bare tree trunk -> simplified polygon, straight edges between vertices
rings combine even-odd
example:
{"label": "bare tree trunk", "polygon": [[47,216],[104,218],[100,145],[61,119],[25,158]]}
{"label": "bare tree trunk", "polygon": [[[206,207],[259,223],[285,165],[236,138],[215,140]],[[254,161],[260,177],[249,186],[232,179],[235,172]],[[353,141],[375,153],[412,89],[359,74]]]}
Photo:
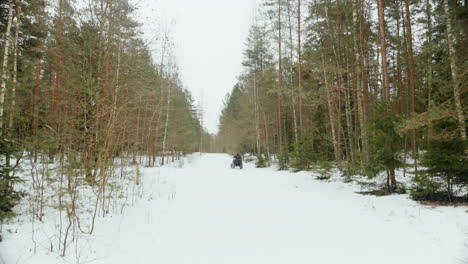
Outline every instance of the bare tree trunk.
{"label": "bare tree trunk", "polygon": [[400,20],[401,18],[399,10],[398,12],[396,24],[397,50],[397,59],[396,57],[397,63],[397,75],[398,103],[399,106],[398,111],[400,113],[406,113],[406,101],[405,101],[407,97],[405,90],[403,86],[402,75],[402,68],[401,49],[400,24],[401,24]]}
{"label": "bare tree trunk", "polygon": [[390,96],[388,78],[387,54],[386,47],[386,41],[385,22],[384,13],[383,0],[378,0],[378,7],[379,21],[380,39],[381,51],[382,75],[383,81],[382,85],[383,91],[383,97],[384,103],[388,103],[390,100]]}
{"label": "bare tree trunk", "polygon": [[[341,160],[341,100],[341,92],[333,90],[333,93],[330,92],[329,87],[326,87],[327,91],[327,98],[329,109],[330,121],[332,125],[332,130],[333,142],[336,162],[337,161]],[[338,81],[337,83],[338,87],[342,87],[342,78],[340,66],[341,61],[339,51],[340,53],[340,37],[338,36],[338,53],[336,46],[332,45],[333,54],[334,54],[336,73]],[[327,23],[330,33],[334,35],[333,28],[330,24],[328,12],[328,8],[325,8],[326,23]],[[327,78],[325,70],[325,62],[322,56],[322,60],[324,75],[324,80],[327,84]],[[340,26],[340,19],[338,15],[337,23],[338,29]],[[340,35],[340,31],[339,29],[337,35]],[[336,5],[339,7],[339,0]],[[339,103],[334,103],[335,100]],[[337,96],[337,98],[334,97]]]}
{"label": "bare tree trunk", "polygon": [[158,140],[161,120],[162,116],[163,102],[163,96],[164,92],[162,88],[161,87],[160,94],[160,99],[158,105],[158,117],[155,129],[154,142],[155,149],[157,145],[158,147]]}
{"label": "bare tree trunk", "polygon": [[282,144],[282,126],[281,122],[282,118],[282,113],[281,109],[282,101],[282,50],[282,29],[281,22],[282,24],[281,17],[281,0],[278,0],[278,85],[277,108],[277,117],[278,139],[279,149],[281,152]]}
{"label": "bare tree trunk", "polygon": [[[368,102],[368,87],[366,59],[366,53],[364,37],[365,32],[364,23],[364,11],[361,3],[359,3],[360,11],[356,10],[356,17],[359,13],[359,37],[360,51],[356,51],[357,66],[358,74],[357,78],[360,82],[359,84],[362,88],[363,93],[358,93],[358,113],[360,122],[361,136],[363,158],[365,162],[370,161],[369,152],[368,135],[367,124]],[[357,43],[355,43],[355,47],[357,48]],[[358,26],[356,20],[356,27]],[[357,37],[357,31],[356,34]]]}
{"label": "bare tree trunk", "polygon": [[255,117],[255,121],[256,141],[256,152],[258,156],[260,152],[260,120],[258,104],[258,90],[256,76],[256,66],[255,64],[254,75],[253,85],[254,87],[254,101]]}
{"label": "bare tree trunk", "polygon": [[[342,39],[343,39],[342,20],[342,13],[341,2],[338,0],[336,1],[337,17],[337,32],[338,30],[337,39],[337,54],[334,55],[337,56],[338,70],[338,86],[341,87],[345,84],[342,69],[344,69],[346,63],[346,68],[348,68],[348,62],[343,62],[343,58],[345,55]],[[351,116],[351,99],[349,95],[350,91],[344,91],[344,95],[345,105],[344,104],[345,111],[346,131],[349,139],[344,138],[345,143],[348,147],[347,156],[346,158],[350,157],[352,162],[356,161],[355,160],[354,152],[353,131],[353,127]],[[342,112],[339,109],[338,116]],[[341,98],[341,92],[340,95]],[[338,108],[341,109],[341,107]]]}
{"label": "bare tree trunk", "polygon": [[[202,101],[199,105],[198,110],[198,115],[200,122],[200,133],[199,152],[201,156],[202,154],[203,148],[203,144],[204,144],[203,140],[204,134],[203,136],[204,119],[204,115],[203,104],[204,106],[203,100],[204,96],[202,93]],[[256,85],[255,75],[255,71],[254,73],[254,89],[255,91],[256,90],[255,83]],[[257,100],[256,97],[257,96],[256,91],[253,92],[255,93],[254,95],[254,99]],[[255,105],[255,111],[259,111],[258,110],[256,104]],[[257,112],[256,113],[255,112],[257,118]]]}
{"label": "bare tree trunk", "polygon": [[[54,119],[58,117],[58,103],[60,95],[60,83],[62,58],[60,48],[57,52],[56,56],[56,60],[55,85],[52,100],[52,105],[54,117]],[[63,5],[63,1],[59,0],[58,21],[56,21],[57,42],[60,44],[62,36],[62,25]]]}
{"label": "bare tree trunk", "polygon": [[107,17],[108,25],[107,41],[105,49],[104,60],[104,75],[103,94],[103,98],[107,98],[109,94],[110,64],[111,51],[112,45],[113,25],[113,21],[112,14],[113,8],[112,1],[108,1],[108,9],[109,9]]}
{"label": "bare tree trunk", "polygon": [[[359,24],[358,23],[358,5],[357,1],[353,1],[353,14],[352,12],[353,20],[353,37],[354,59],[354,69],[356,89],[362,90],[361,83],[361,79],[360,72],[361,74],[360,55],[358,33]],[[361,136],[361,140],[364,140],[362,135],[363,131],[363,110],[362,93],[358,93],[357,96],[358,103],[357,105],[358,109],[358,113],[361,131],[360,130]]]}
{"label": "bare tree trunk", "polygon": [[349,152],[350,157],[352,162],[354,163],[355,161],[354,137],[353,136],[354,132],[352,120],[351,95],[350,97],[350,91],[346,91],[345,94],[345,113],[348,138]]}
{"label": "bare tree trunk", "polygon": [[171,84],[169,84],[168,87],[167,103],[166,116],[164,132],[162,148],[162,165],[164,165],[164,160],[166,155],[167,141],[167,136],[169,123],[170,113],[171,95]]}
{"label": "bare tree trunk", "polygon": [[[335,160],[338,161],[340,160],[340,153],[341,151],[339,146],[338,135],[337,137],[338,132],[336,126],[337,124],[335,115],[334,106],[332,100],[333,100],[329,87],[325,87],[326,91],[328,108],[328,111],[330,123],[332,135],[332,139],[334,150]],[[324,81],[327,82],[327,75],[325,69],[325,62],[322,56],[322,65],[323,69]]]}
{"label": "bare tree trunk", "polygon": [[296,145],[298,142],[298,131],[296,107],[296,92],[294,88],[293,74],[292,74],[294,70],[293,67],[293,33],[292,35],[293,28],[291,20],[292,15],[291,14],[291,0],[288,0],[287,4],[288,18],[289,35],[290,43],[290,82],[292,89],[292,96],[291,96],[293,115],[294,135]]}
{"label": "bare tree trunk", "polygon": [[12,136],[13,131],[12,131],[14,123],[14,119],[16,104],[16,96],[17,80],[18,70],[17,66],[18,58],[18,41],[20,26],[21,8],[19,5],[16,9],[16,16],[15,31],[14,46],[13,69],[13,83],[11,93],[11,98],[9,114],[9,123],[8,125],[10,137]]}
{"label": "bare tree trunk", "polygon": [[4,53],[3,57],[1,82],[0,101],[0,137],[2,134],[3,130],[3,126],[4,106],[6,89],[7,73],[8,57],[9,53],[10,41],[10,35],[13,17],[13,6],[14,8],[13,0],[9,0],[9,4],[8,19],[5,37],[5,44]]}
{"label": "bare tree trunk", "polygon": [[303,86],[302,73],[302,57],[301,36],[301,0],[298,0],[298,11],[297,15],[298,23],[298,46],[297,44],[298,54],[298,98],[299,120],[299,125],[300,131],[302,134],[303,130],[303,119],[302,98],[302,90]]}
{"label": "bare tree trunk", "polygon": [[410,9],[409,4],[409,0],[405,0],[406,25],[407,33],[407,39],[408,59],[409,65],[408,69],[409,87],[411,95],[411,111],[415,113],[415,65],[413,51],[412,29],[411,24]]}
{"label": "bare tree trunk", "polygon": [[[409,0],[405,0],[406,27],[407,31],[407,48],[408,52],[407,56],[409,64],[408,71],[409,84],[409,88],[411,95],[411,112],[414,113],[415,111],[415,65],[413,51],[413,47],[412,32],[410,12]],[[412,128],[411,135],[411,140],[412,148],[414,163],[415,174],[417,175],[418,170],[417,155],[416,134],[416,130]],[[392,178],[392,185],[396,184],[396,180]]]}
{"label": "bare tree trunk", "polygon": [[117,49],[117,64],[116,68],[115,85],[113,95],[112,114],[113,118],[115,119],[117,114],[118,96],[119,90],[120,88],[119,83],[120,79],[121,63],[121,55],[122,49],[119,42]]}
{"label": "bare tree trunk", "polygon": [[266,114],[267,113],[263,112],[264,125],[265,135],[265,144],[267,159],[269,163],[270,160],[270,156],[269,139],[268,126],[267,121]]}
{"label": "bare tree trunk", "polygon": [[[408,114],[407,99],[408,95],[407,94],[407,89],[403,86],[402,61],[402,49],[400,29],[401,26],[404,27],[402,24],[399,19],[405,20],[404,18],[402,19],[402,15],[400,11],[400,6],[398,2],[397,22],[396,26],[397,48],[397,70],[397,75],[398,99],[397,99],[399,107],[398,109],[398,113],[403,114]],[[403,159],[403,163],[406,164],[407,160],[408,152],[408,146],[407,142],[408,140],[408,136],[404,135]],[[403,177],[406,177],[407,168],[403,165]]]}
{"label": "bare tree trunk", "polygon": [[32,135],[35,136],[37,135],[39,119],[39,103],[40,97],[39,99],[40,83],[40,59],[36,57],[35,74],[35,82],[33,94],[33,116],[32,131]]}
{"label": "bare tree trunk", "polygon": [[[465,124],[465,119],[461,102],[461,93],[459,85],[458,74],[458,69],[456,60],[455,39],[452,29],[452,24],[449,7],[448,0],[444,0],[444,8],[446,19],[449,54],[453,88],[456,113],[458,120],[461,139],[466,142],[467,140],[467,136]],[[468,153],[468,147],[465,148],[465,153]]]}
{"label": "bare tree trunk", "polygon": [[[432,36],[431,38],[432,30],[432,9],[431,5],[430,0],[426,0],[426,17],[427,23],[426,42],[429,43],[430,47],[430,53],[428,57],[428,61],[427,63],[428,67],[427,71],[428,71],[427,81],[428,97],[428,111],[430,112],[432,109],[432,81],[433,77],[432,52]],[[431,137],[432,133],[432,126],[431,122],[428,126],[428,136]]]}
{"label": "bare tree trunk", "polygon": [[370,93],[372,100],[372,102],[377,103],[379,95],[381,93],[383,98],[383,93],[381,89],[380,88],[380,83],[382,83],[381,64],[380,66],[381,58],[380,60],[381,53],[379,48],[376,48],[376,56],[375,61],[372,57],[367,59],[371,61],[374,63],[373,81],[371,84],[372,88],[371,89],[371,93]]}

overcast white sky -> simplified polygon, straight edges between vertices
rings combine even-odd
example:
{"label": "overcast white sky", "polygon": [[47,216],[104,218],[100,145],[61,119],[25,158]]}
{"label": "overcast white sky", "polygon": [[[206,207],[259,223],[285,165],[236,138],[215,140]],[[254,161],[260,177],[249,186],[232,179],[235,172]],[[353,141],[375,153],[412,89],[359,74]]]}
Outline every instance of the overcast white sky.
{"label": "overcast white sky", "polygon": [[[190,90],[198,103],[203,102],[205,115],[204,126],[210,133],[217,133],[218,127],[219,115],[221,111],[223,98],[232,88],[241,69],[244,45],[254,12],[256,0],[133,0],[139,4],[137,13],[147,40],[153,39],[155,32],[160,32],[162,27],[167,28],[175,44],[175,53],[184,86]],[[152,50],[158,49],[158,45],[154,44]]]}

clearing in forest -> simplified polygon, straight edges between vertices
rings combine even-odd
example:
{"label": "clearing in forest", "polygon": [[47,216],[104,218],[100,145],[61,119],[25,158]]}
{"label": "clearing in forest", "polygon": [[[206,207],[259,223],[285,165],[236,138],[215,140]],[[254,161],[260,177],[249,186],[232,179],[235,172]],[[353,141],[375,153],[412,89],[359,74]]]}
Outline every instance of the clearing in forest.
{"label": "clearing in forest", "polygon": [[[231,158],[224,154],[204,154],[186,159],[183,169],[175,164],[163,167],[144,169],[143,183],[145,188],[140,200],[122,214],[98,220],[95,235],[82,240],[76,250],[81,263],[120,264],[145,264],[149,263],[182,264],[296,263],[360,263],[426,263],[463,263],[468,256],[466,245],[468,226],[468,215],[465,208],[440,207],[436,208],[421,205],[409,199],[404,195],[394,195],[385,197],[363,196],[355,193],[357,187],[337,181],[326,182],[315,180],[310,172],[292,173],[271,168],[256,169],[248,162],[243,170],[229,168]],[[74,250],[64,260],[53,254],[45,254],[49,245],[45,234],[36,256],[31,252],[30,225],[26,221],[17,234],[0,244],[0,251],[6,263],[73,263],[78,258]],[[36,226],[36,236],[40,237],[45,228]]]}

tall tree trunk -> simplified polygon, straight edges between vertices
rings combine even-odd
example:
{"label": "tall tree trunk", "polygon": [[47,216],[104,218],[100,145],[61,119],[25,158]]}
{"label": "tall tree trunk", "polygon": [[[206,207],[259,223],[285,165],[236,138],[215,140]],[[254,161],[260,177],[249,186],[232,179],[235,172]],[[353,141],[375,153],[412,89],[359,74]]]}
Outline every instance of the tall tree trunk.
{"label": "tall tree trunk", "polygon": [[[137,157],[137,153],[140,143],[139,141],[140,139],[139,135],[140,131],[140,117],[141,107],[138,107],[137,114],[136,126],[136,130],[134,133],[134,139],[132,151],[132,164],[134,164],[134,165],[138,163],[136,159]],[[139,96],[138,105],[141,106],[142,104],[142,97],[141,95]]]}
{"label": "tall tree trunk", "polygon": [[[407,33],[407,47],[408,53],[407,55],[409,67],[408,68],[409,89],[411,94],[411,112],[414,113],[415,111],[415,65],[413,51],[413,47],[412,32],[410,11],[409,0],[405,0],[406,27]],[[414,167],[416,175],[418,171],[417,159],[418,159],[417,155],[416,134],[416,130],[412,128],[411,135],[411,140],[412,148],[414,163]],[[392,185],[396,184],[395,180],[392,178]]]}
{"label": "tall tree trunk", "polygon": [[113,10],[112,5],[112,1],[110,1],[110,4],[108,4],[109,11],[107,17],[108,24],[107,41],[105,49],[104,60],[104,80],[103,89],[102,93],[104,98],[107,98],[109,94],[110,64],[111,50],[112,46],[113,24],[112,12]]}
{"label": "tall tree trunk", "polygon": [[[64,46],[63,30],[64,32],[64,19],[63,19],[65,4],[68,0],[59,0],[58,11],[58,17],[56,23],[56,32],[57,36],[56,43],[57,47],[56,48],[55,82],[55,86],[53,94],[53,117],[55,120],[58,129],[65,129],[65,123],[63,117],[61,120],[61,117],[65,112],[67,106],[65,102],[65,97],[66,89],[63,83],[62,77],[67,77],[62,70],[62,61],[64,53],[63,44]],[[96,146],[93,144],[97,141],[98,135],[98,131],[92,133],[91,138],[90,149],[92,149]],[[97,128],[99,123],[99,117],[97,117],[94,126]],[[93,153],[90,157],[92,160],[96,158]],[[94,178],[97,172],[94,172]],[[96,108],[100,108],[99,104]]]}
{"label": "tall tree trunk", "polygon": [[281,15],[281,0],[278,0],[278,85],[277,108],[277,113],[278,145],[279,143],[278,148],[281,152],[282,144],[282,110],[281,112],[282,104],[282,88],[283,84],[282,75],[282,34],[282,27],[281,22],[282,24]]}
{"label": "tall tree trunk", "polygon": [[122,44],[118,43],[117,48],[117,61],[116,70],[115,81],[115,85],[113,93],[112,113],[113,118],[115,119],[117,114],[118,99],[118,95],[120,88],[119,83],[120,79],[121,65],[121,55],[122,49],[120,45]]}
{"label": "tall tree trunk", "polygon": [[[407,66],[409,65],[408,58],[408,52],[406,40],[407,40],[406,21],[406,17],[405,12],[403,4],[400,8],[399,13],[399,17],[401,17],[402,21],[402,28],[401,26],[402,32],[402,36],[404,40],[405,47],[403,47],[404,55],[405,59],[406,57],[406,62]],[[411,93],[408,76],[406,76],[406,83],[404,86],[404,93],[405,95],[403,99],[404,99],[404,106],[406,107],[405,110],[406,115],[410,115],[411,111]]]}
{"label": "tall tree trunk", "polygon": [[[427,64],[428,67],[427,72],[428,73],[427,78],[427,91],[428,99],[427,97],[428,103],[428,112],[432,111],[432,85],[433,75],[432,46],[432,7],[430,1],[431,0],[426,0],[426,18],[427,28],[426,37],[426,41],[430,48],[429,49],[429,54]],[[431,137],[432,135],[432,121],[428,126],[428,136]]]}
{"label": "tall tree trunk", "polygon": [[172,88],[170,87],[173,85],[169,84],[168,87],[167,104],[166,115],[164,131],[162,149],[162,165],[166,164],[164,162],[164,160],[166,155],[167,145],[168,130],[169,124],[170,113],[171,97],[171,92]]}
{"label": "tall tree trunk", "polygon": [[5,37],[5,45],[3,57],[1,81],[0,100],[0,136],[2,135],[3,131],[4,108],[5,97],[6,91],[7,71],[8,59],[10,43],[10,35],[13,17],[13,9],[14,7],[13,0],[9,0],[9,4],[8,19]]}
{"label": "tall tree trunk", "polygon": [[[337,60],[338,64],[338,86],[341,87],[346,83],[343,77],[343,69],[348,69],[348,62],[342,60],[345,56],[345,51],[346,49],[343,43],[342,14],[341,1],[337,0],[336,3],[337,14],[338,46],[338,56]],[[345,137],[344,140],[348,146],[347,158],[351,158],[352,163],[355,161],[354,150],[353,133],[351,113],[351,103],[350,91],[344,91],[344,95],[345,105],[344,104],[345,111],[346,131],[348,136],[347,141]]]}
{"label": "tall tree trunk", "polygon": [[[353,163],[356,161],[355,156],[354,132],[353,126],[351,102],[352,98],[350,94],[351,92],[346,90],[345,95],[345,108],[346,122],[347,128],[349,151],[348,149],[350,159]],[[347,64],[347,69],[349,66],[347,62]],[[351,87],[353,86],[349,85],[347,86]]]}
{"label": "tall tree trunk", "polygon": [[40,58],[36,58],[35,73],[35,81],[33,95],[33,115],[32,130],[32,134],[35,138],[37,136],[39,120],[39,102],[40,98],[39,94],[40,88]]}
{"label": "tall tree trunk", "polygon": [[270,162],[270,152],[269,139],[268,126],[268,122],[267,120],[265,111],[263,111],[264,128],[265,132],[265,139],[266,157],[268,162]]}
{"label": "tall tree trunk", "polygon": [[292,18],[291,11],[291,0],[288,0],[287,4],[288,18],[289,37],[290,43],[290,50],[289,48],[290,54],[290,70],[290,84],[292,88],[292,94],[291,98],[292,104],[293,118],[294,134],[295,142],[297,145],[298,141],[298,125],[296,109],[296,92],[294,86],[293,71],[294,73],[293,63],[294,59],[293,52],[293,27],[291,19]]}
{"label": "tall tree trunk", "polygon": [[402,55],[400,27],[401,27],[401,19],[400,12],[398,11],[396,24],[397,50],[397,59],[396,57],[397,63],[396,61],[397,67],[397,76],[398,106],[398,113],[403,114],[407,113],[406,112],[406,102],[407,96],[405,91],[406,91],[405,87],[403,86],[402,73]]}
{"label": "tall tree trunk", "polygon": [[[461,93],[459,85],[458,70],[456,59],[455,41],[454,32],[453,34],[452,24],[449,7],[448,0],[444,0],[444,9],[446,18],[447,30],[448,43],[450,64],[451,70],[452,79],[452,83],[456,113],[458,120],[460,135],[461,139],[466,142],[467,141],[467,137],[465,123],[465,119],[461,102]],[[468,147],[466,147],[464,152],[468,154]]]}
{"label": "tall tree trunk", "polygon": [[[53,117],[54,119],[58,118],[58,109],[61,92],[60,90],[61,74],[62,63],[61,50],[59,47],[56,53],[55,85],[52,99]],[[59,0],[58,19],[55,23],[56,23],[57,41],[58,46],[62,45],[61,44],[63,25],[62,26],[63,20],[62,18],[63,14],[63,0]]]}
{"label": "tall tree trunk", "polygon": [[[332,118],[334,133],[334,141],[335,155],[336,161],[341,160],[341,104],[342,99],[341,96],[341,91],[335,89],[329,92],[329,87],[327,87],[327,95],[329,103],[329,107],[331,107],[330,118]],[[336,70],[337,79],[337,83],[338,87],[342,87],[341,61],[340,46],[340,22],[341,24],[339,15],[337,20],[338,34],[338,47],[335,47],[335,45],[331,45],[334,56],[334,62]],[[325,8],[326,22],[330,31],[330,34],[335,35],[333,31],[333,27],[330,25],[330,21],[328,13],[328,8]],[[323,63],[325,83],[327,83],[325,69],[325,63],[322,57],[322,63]],[[339,1],[337,1],[337,5],[339,8]]]}
{"label": "tall tree trunk", "polygon": [[21,8],[22,7],[18,6],[16,8],[16,13],[15,34],[14,43],[13,66],[13,82],[10,101],[9,118],[9,123],[8,125],[10,137],[11,139],[13,131],[14,120],[16,109],[16,92],[17,84],[18,66],[17,68],[18,60],[18,40],[20,28]]}
{"label": "tall tree trunk", "polygon": [[375,53],[376,51],[376,59],[372,58],[372,57],[368,58],[368,61],[372,61],[373,65],[373,69],[374,71],[372,75],[371,75],[373,80],[371,84],[371,86],[372,86],[370,95],[373,103],[377,103],[379,98],[379,95],[382,95],[383,98],[383,93],[381,87],[382,80],[381,67],[381,63],[380,65],[381,60],[380,58],[381,54],[381,50],[380,48],[376,48]]}
{"label": "tall tree trunk", "polygon": [[407,41],[407,48],[408,52],[407,56],[408,60],[408,70],[409,88],[411,95],[411,112],[415,113],[415,65],[413,51],[412,29],[410,11],[409,0],[405,0],[405,9],[406,19]]}
{"label": "tall tree trunk", "polygon": [[303,119],[302,98],[302,90],[303,86],[302,73],[302,56],[301,37],[302,39],[301,32],[301,0],[298,0],[298,11],[297,15],[298,25],[298,41],[297,45],[298,53],[298,99],[299,119],[299,123],[300,133],[303,133]]}
{"label": "tall tree trunk", "polygon": [[[329,118],[332,135],[332,139],[334,150],[335,160],[338,161],[340,160],[340,154],[341,152],[339,144],[338,135],[337,125],[333,100],[331,92],[329,87],[325,86],[327,99],[328,111]],[[324,79],[325,83],[327,83],[327,74],[325,68],[325,62],[323,56],[322,59],[322,64]]]}
{"label": "tall tree trunk", "polygon": [[[397,3],[397,9],[398,7],[397,16],[397,23],[396,27],[397,41],[397,59],[396,57],[397,63],[397,79],[398,99],[397,99],[399,107],[398,108],[398,113],[402,115],[408,115],[407,99],[408,101],[408,92],[407,87],[403,85],[402,62],[402,45],[401,38],[400,27],[403,27],[404,32],[404,26],[400,20],[403,20],[403,24],[406,19],[402,18],[402,14],[400,11],[400,5],[401,4]],[[407,142],[408,140],[408,136],[404,134],[404,138],[403,163],[406,164],[407,162],[408,150],[408,146]],[[403,168],[403,177],[406,177],[406,165]]]}
{"label": "tall tree trunk", "polygon": [[390,99],[390,95],[389,88],[387,59],[386,42],[385,22],[384,13],[383,0],[378,0],[378,11],[379,21],[380,39],[381,51],[382,83],[382,89],[383,99],[384,103],[388,103]]}
{"label": "tall tree trunk", "polygon": [[[359,38],[360,50],[356,50],[356,61],[357,72],[358,76],[356,78],[359,82],[358,87],[359,85],[363,93],[358,93],[358,112],[360,123],[361,136],[361,140],[363,156],[363,160],[366,162],[370,160],[369,153],[368,133],[367,126],[368,100],[368,82],[367,77],[366,54],[365,43],[364,38],[365,32],[364,17],[364,13],[361,1],[358,8],[358,5],[355,6],[356,12],[356,20],[359,15],[359,25],[357,21],[356,22],[356,30],[355,37],[357,37],[357,27],[359,26]],[[357,39],[354,44],[356,49],[358,48]]]}
{"label": "tall tree trunk", "polygon": [[255,121],[256,141],[256,154],[259,155],[261,151],[260,146],[260,120],[258,102],[258,94],[257,77],[256,70],[257,66],[255,64],[254,75],[253,85],[254,87],[254,101]]}

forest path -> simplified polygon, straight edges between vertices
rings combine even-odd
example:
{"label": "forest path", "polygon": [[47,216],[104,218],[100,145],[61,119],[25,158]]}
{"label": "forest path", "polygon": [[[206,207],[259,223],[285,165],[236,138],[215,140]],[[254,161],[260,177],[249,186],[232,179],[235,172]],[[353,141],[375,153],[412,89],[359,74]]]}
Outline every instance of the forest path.
{"label": "forest path", "polygon": [[183,168],[174,167],[146,169],[145,174],[146,181],[151,180],[149,200],[130,210],[129,214],[120,220],[118,239],[113,241],[101,263],[221,264],[230,263],[236,264],[311,263],[381,263],[460,263],[464,248],[462,231],[467,229],[466,225],[460,225],[463,209],[455,210],[439,208],[433,209],[421,206],[403,196],[375,197],[356,194],[349,185],[339,182],[322,182],[314,180],[310,173],[303,172],[299,173],[279,172],[272,168],[256,169],[248,162],[243,170],[228,168],[232,158],[224,154],[204,154],[201,158],[196,157]]}

